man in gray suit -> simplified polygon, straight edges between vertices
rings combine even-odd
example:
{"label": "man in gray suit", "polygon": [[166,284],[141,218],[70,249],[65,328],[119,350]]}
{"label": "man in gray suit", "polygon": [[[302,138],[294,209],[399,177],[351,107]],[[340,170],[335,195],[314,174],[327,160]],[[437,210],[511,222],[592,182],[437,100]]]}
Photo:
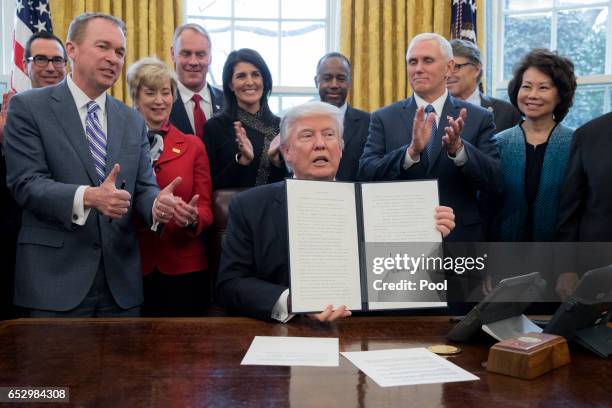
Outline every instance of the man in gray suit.
{"label": "man in gray suit", "polygon": [[72,64],[71,75],[58,85],[24,92],[12,97],[5,134],[8,185],[16,200],[23,209],[23,218],[18,240],[15,292],[15,304],[30,309],[30,316],[137,316],[143,298],[138,245],[132,217],[136,211],[148,226],[169,222],[178,204],[172,193],[180,178],[160,192],[151,169],[145,123],[137,113],[105,93],[119,78],[125,57],[125,26],[120,19],[100,13],[86,13],[74,18],[68,30],[66,49]]}
{"label": "man in gray suit", "polygon": [[321,101],[326,102],[338,107],[342,113],[344,130],[343,134],[344,142],[344,147],[339,167],[335,179],[342,181],[357,181],[357,175],[359,163],[367,137],[370,118],[370,113],[356,109],[348,104],[347,97],[352,85],[351,67],[349,61],[342,53],[332,52],[323,56],[318,62],[315,80]]}
{"label": "man in gray suit", "polygon": [[453,56],[455,63],[451,73],[447,79],[447,87],[452,96],[482,107],[493,113],[496,133],[512,127],[518,124],[522,119],[520,114],[516,108],[511,104],[505,101],[484,95],[480,89],[481,80],[483,75],[483,70],[480,51],[474,43],[463,40],[457,39],[451,41]]}

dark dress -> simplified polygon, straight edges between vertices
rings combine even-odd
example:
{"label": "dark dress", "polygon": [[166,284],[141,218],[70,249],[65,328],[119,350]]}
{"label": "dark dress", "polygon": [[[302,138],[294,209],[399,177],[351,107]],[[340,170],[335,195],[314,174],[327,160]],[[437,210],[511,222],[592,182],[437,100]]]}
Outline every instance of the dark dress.
{"label": "dark dress", "polygon": [[[262,177],[260,165],[262,158],[265,153],[265,134],[243,122],[243,126],[253,147],[254,159],[247,167],[236,162],[236,155],[239,151],[233,125],[234,121],[227,113],[223,113],[211,119],[205,124],[205,142],[210,164],[213,191],[226,188],[249,188],[259,184],[267,184],[283,180],[288,174],[286,166],[277,167],[269,162],[269,173]],[[273,122],[267,125],[278,129],[280,122],[280,118],[274,116]]]}

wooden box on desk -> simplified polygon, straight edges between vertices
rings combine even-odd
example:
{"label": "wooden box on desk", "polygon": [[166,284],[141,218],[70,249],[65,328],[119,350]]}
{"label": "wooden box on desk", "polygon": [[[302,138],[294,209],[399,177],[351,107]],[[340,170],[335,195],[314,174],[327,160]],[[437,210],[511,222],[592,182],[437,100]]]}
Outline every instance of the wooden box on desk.
{"label": "wooden box on desk", "polygon": [[532,379],[552,370],[569,363],[570,357],[567,342],[564,337],[540,333],[528,333],[519,335],[495,344],[490,348],[487,365],[487,370],[493,372],[526,379]]}

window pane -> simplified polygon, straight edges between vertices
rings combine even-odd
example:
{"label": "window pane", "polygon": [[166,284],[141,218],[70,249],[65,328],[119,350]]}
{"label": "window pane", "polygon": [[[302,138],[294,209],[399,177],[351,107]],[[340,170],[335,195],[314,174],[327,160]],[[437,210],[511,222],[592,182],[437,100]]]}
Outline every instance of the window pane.
{"label": "window pane", "polygon": [[279,9],[278,11],[279,4],[278,0],[235,0],[234,12],[236,17],[245,18],[260,18],[277,19],[279,16]]}
{"label": "window pane", "polygon": [[574,97],[573,105],[570,109],[569,113],[564,120],[563,123],[571,127],[578,127],[592,119],[603,114],[605,87],[598,85],[593,86],[579,86]]}
{"label": "window pane", "polygon": [[309,19],[325,19],[327,14],[326,5],[326,0],[311,0],[307,1],[289,0],[281,0],[281,8],[282,18]]}
{"label": "window pane", "polygon": [[235,44],[234,49],[247,48],[253,48],[261,54],[272,74],[273,80],[273,84],[278,85],[279,77],[278,66],[279,62],[278,47],[278,22],[269,22],[236,20],[235,25]]}
{"label": "window pane", "polygon": [[557,2],[559,6],[578,5],[582,5],[595,4],[605,2],[605,0],[557,0]]}
{"label": "window pane", "polygon": [[189,22],[197,23],[203,26],[208,31],[211,38],[212,48],[212,59],[207,79],[207,81],[220,87],[222,86],[222,73],[223,65],[229,53],[232,49],[231,44],[231,25],[229,20],[217,20],[190,18]]}
{"label": "window pane", "polygon": [[231,0],[189,0],[187,3],[187,14],[196,16],[219,17],[231,17]]}
{"label": "window pane", "polygon": [[500,88],[502,89],[497,89],[494,97],[498,99],[500,99],[509,102],[509,98],[507,88]]}
{"label": "window pane", "polygon": [[281,105],[281,112],[284,112],[293,107],[300,104],[305,103],[316,98],[314,94],[313,95],[301,96],[283,96],[281,99],[282,104]]}
{"label": "window pane", "polygon": [[505,0],[504,5],[505,5],[505,9],[514,11],[515,10],[529,10],[545,8],[550,8],[553,4],[553,0]]}
{"label": "window pane", "polygon": [[537,47],[550,48],[550,35],[551,13],[519,16],[506,16],[504,22],[504,63],[503,78],[506,80],[511,79],[513,66],[521,59],[524,54],[532,49]]}
{"label": "window pane", "polygon": [[271,95],[268,100],[268,104],[271,111],[278,116],[280,116],[280,97]]}
{"label": "window pane", "polygon": [[594,9],[581,9],[562,12],[558,13],[558,49],[559,53],[572,59],[575,65],[577,76],[582,76],[598,74],[604,74],[605,68],[605,53],[607,9],[596,8]]}
{"label": "window pane", "polygon": [[282,30],[281,47],[281,54],[283,55],[281,71],[281,86],[314,86],[313,80],[318,59],[325,54],[325,24],[321,22],[283,22],[281,26]]}

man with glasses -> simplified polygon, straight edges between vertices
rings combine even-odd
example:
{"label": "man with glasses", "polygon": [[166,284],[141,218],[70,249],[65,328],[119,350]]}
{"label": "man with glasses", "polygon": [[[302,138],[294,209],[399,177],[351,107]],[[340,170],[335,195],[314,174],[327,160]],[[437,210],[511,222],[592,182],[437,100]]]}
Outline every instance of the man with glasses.
{"label": "man with glasses", "polygon": [[26,44],[24,56],[24,65],[26,68],[26,72],[32,83],[32,88],[37,88],[57,84],[65,78],[66,74],[66,65],[67,57],[65,49],[60,39],[51,33],[43,31],[32,35]]}
{"label": "man with glasses", "polygon": [[451,43],[455,64],[446,82],[449,91],[453,97],[464,100],[477,106],[481,106],[493,113],[496,133],[497,133],[514,126],[521,121],[521,116],[515,107],[509,103],[505,101],[484,95],[481,90],[481,81],[483,74],[482,64],[480,51],[474,43],[465,40],[455,39]]}
{"label": "man with glasses", "polygon": [[[0,259],[2,259],[2,268],[8,271],[0,279],[0,287],[4,288],[0,298],[4,299],[0,305],[0,319],[14,317],[15,313],[11,309],[13,293],[13,285],[17,234],[19,230],[21,210],[15,202],[6,185],[6,167],[3,148],[0,157],[0,228],[1,232],[0,239]],[[67,58],[64,46],[60,39],[51,33],[42,31],[32,35],[26,43],[24,55],[24,65],[27,75],[30,79],[32,88],[39,88],[59,83],[66,77],[65,67]],[[10,93],[3,98],[2,110],[0,114],[0,143],[3,143],[3,137],[8,101],[14,93]]]}

